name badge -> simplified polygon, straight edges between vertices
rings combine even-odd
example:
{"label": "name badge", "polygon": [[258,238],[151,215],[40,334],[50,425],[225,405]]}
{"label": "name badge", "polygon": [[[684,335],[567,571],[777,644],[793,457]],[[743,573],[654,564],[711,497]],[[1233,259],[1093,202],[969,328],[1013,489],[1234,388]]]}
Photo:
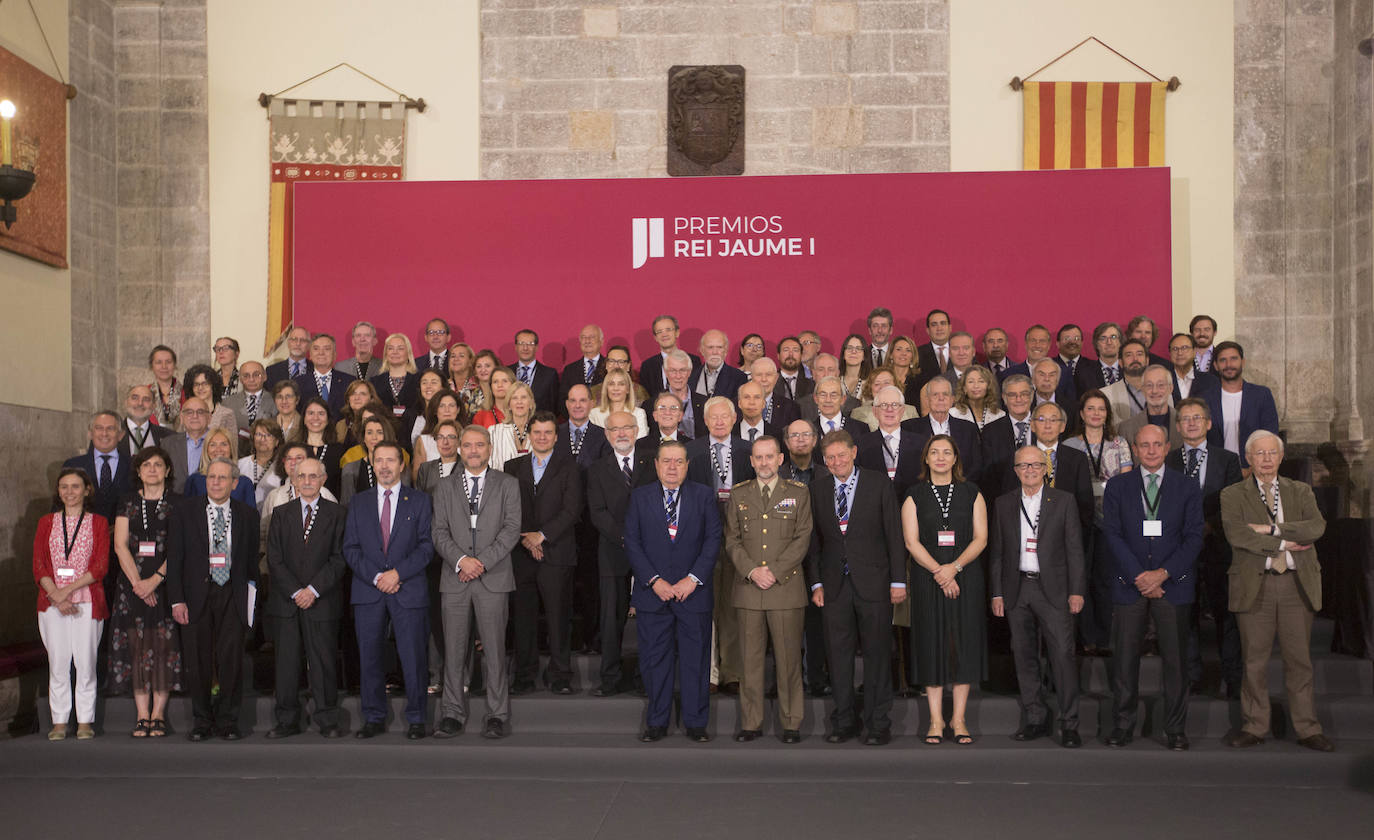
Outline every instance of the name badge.
{"label": "name badge", "polygon": [[398,405],[392,407],[393,416],[399,418],[404,415],[406,410],[404,406]]}
{"label": "name badge", "polygon": [[470,529],[475,530],[477,527],[478,514],[470,514]]}
{"label": "name badge", "polygon": [[1025,539],[1025,552],[1032,555],[1037,553],[1038,538],[1030,537]]}
{"label": "name badge", "polygon": [[719,501],[723,502],[728,501],[730,494],[730,488],[722,488],[717,490],[717,496]]}
{"label": "name badge", "polygon": [[669,524],[668,529],[668,533],[671,540],[675,540],[678,533],[678,526]]}
{"label": "name badge", "polygon": [[1143,527],[1143,536],[1148,537],[1162,537],[1162,522],[1158,520],[1147,520],[1142,523]]}
{"label": "name badge", "polygon": [[212,569],[221,569],[226,568],[228,564],[226,555],[222,553],[213,553],[209,555],[209,564]]}
{"label": "name badge", "polygon": [[77,577],[75,568],[65,567],[57,567],[55,570],[55,580],[60,584],[65,584],[73,582]]}
{"label": "name badge", "polygon": [[238,435],[240,438],[247,439],[250,437],[250,433],[248,429],[239,428]]}
{"label": "name badge", "polygon": [[839,528],[841,531],[842,535],[847,534],[848,523],[848,517],[844,519],[839,520]]}
{"label": "name badge", "polygon": [[886,471],[889,478],[891,480],[895,478],[896,470],[895,468],[888,468]]}
{"label": "name badge", "polygon": [[940,547],[953,547],[955,544],[955,532],[951,530],[942,530],[937,532],[937,545]]}
{"label": "name badge", "polygon": [[150,557],[155,556],[156,550],[156,545],[155,541],[139,541],[138,546],[138,557]]}

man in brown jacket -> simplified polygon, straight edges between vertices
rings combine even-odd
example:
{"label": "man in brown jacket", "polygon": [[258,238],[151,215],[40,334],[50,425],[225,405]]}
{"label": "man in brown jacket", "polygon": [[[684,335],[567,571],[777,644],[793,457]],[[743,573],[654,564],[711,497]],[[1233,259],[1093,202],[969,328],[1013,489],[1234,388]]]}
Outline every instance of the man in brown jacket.
{"label": "man in brown jacket", "polygon": [[1221,514],[1226,537],[1232,548],[1229,606],[1236,617],[1241,640],[1244,671],[1241,694],[1242,728],[1227,735],[1225,743],[1236,748],[1259,745],[1270,728],[1270,704],[1266,669],[1276,634],[1284,667],[1285,689],[1298,744],[1321,752],[1335,749],[1316,720],[1310,647],[1313,616],[1321,607],[1321,572],[1313,544],[1323,533],[1326,526],[1309,485],[1277,475],[1285,451],[1282,441],[1272,432],[1258,429],[1247,438],[1245,450],[1253,475],[1221,492]]}

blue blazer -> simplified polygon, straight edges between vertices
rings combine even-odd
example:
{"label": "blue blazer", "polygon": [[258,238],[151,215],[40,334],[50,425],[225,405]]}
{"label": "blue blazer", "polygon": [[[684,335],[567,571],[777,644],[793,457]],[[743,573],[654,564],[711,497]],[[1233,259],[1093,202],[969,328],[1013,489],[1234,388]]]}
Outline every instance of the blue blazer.
{"label": "blue blazer", "polygon": [[[1239,426],[1239,457],[1243,469],[1249,466],[1244,451],[1245,443],[1251,433],[1261,428],[1278,434],[1279,426],[1275,402],[1270,388],[1249,382],[1243,382]],[[1222,390],[1218,388],[1207,392],[1203,397],[1208,402],[1211,414],[1212,427],[1208,434],[1208,443],[1220,447],[1224,445],[1224,424],[1222,408]]]}
{"label": "blue blazer", "polygon": [[382,550],[376,486],[356,495],[349,504],[343,548],[344,558],[353,573],[351,604],[373,603],[383,598],[383,593],[371,583],[377,574],[394,568],[399,574],[402,586],[395,596],[402,607],[425,608],[429,602],[426,569],[434,554],[431,532],[431,498],[415,488],[399,485],[393,526],[387,551]]}
{"label": "blue blazer", "polygon": [[1109,479],[1106,485],[1103,500],[1103,529],[1111,555],[1112,594],[1114,604],[1133,604],[1141,597],[1133,581],[1141,572],[1163,568],[1170,573],[1163,585],[1166,600],[1175,605],[1189,604],[1195,600],[1196,566],[1204,535],[1204,522],[1201,491],[1197,484],[1181,473],[1165,468],[1158,498],[1158,518],[1162,524],[1162,536],[1146,538],[1143,534],[1145,482],[1140,468]]}
{"label": "blue blazer", "polygon": [[631,603],[637,611],[661,612],[669,609],[670,602],[661,601],[653,592],[650,582],[656,575],[673,584],[691,574],[701,581],[701,585],[681,606],[686,612],[712,612],[714,602],[712,588],[713,572],[722,538],[722,528],[713,492],[707,486],[686,480],[680,488],[678,517],[679,527],[676,542],[669,539],[663,502],[664,488],[659,481],[632,490],[625,522],[625,546],[634,581]]}
{"label": "blue blazer", "polygon": [[[331,368],[328,401],[331,422],[340,419],[342,410],[344,406],[344,393],[349,383],[356,378],[348,374]],[[300,393],[300,404],[302,408],[307,400],[320,395],[317,385],[313,365],[306,373],[294,379]]]}

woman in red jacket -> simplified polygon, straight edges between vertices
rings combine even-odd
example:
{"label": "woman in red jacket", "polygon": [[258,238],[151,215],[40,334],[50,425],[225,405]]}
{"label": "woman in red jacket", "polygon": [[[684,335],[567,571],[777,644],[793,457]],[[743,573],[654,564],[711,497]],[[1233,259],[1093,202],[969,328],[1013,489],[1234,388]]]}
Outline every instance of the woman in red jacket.
{"label": "woman in red jacket", "polygon": [[87,509],[94,489],[90,478],[82,469],[66,468],[59,473],[55,499],[61,510],[44,516],[39,523],[33,549],[33,574],[39,589],[37,600],[39,631],[47,651],[50,670],[49,699],[53,723],[48,740],[64,740],[74,700],[70,674],[74,662],[76,671],[75,701],[78,727],[77,739],[93,739],[97,685],[96,670],[98,645],[104,620],[109,616],[102,584],[108,565],[109,533],[107,520]]}

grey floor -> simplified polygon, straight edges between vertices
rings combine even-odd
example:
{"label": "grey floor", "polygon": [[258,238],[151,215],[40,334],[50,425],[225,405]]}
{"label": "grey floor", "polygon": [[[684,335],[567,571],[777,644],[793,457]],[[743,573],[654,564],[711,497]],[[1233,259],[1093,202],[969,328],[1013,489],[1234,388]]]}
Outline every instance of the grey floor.
{"label": "grey floor", "polygon": [[192,744],[174,736],[161,743],[136,742],[122,734],[51,744],[36,735],[0,743],[0,805],[5,837],[209,838],[298,837],[325,829],[332,836],[430,838],[730,838],[1071,837],[1082,831],[1109,838],[1146,837],[1368,837],[1374,818],[1374,741],[1343,741],[1337,754],[1317,754],[1282,741],[1239,752],[1209,739],[1178,755],[1147,739],[1117,751],[1092,742],[1074,753],[1048,743],[1016,744],[1003,735],[985,737],[972,747],[925,746],[905,737],[884,748],[825,744],[817,737],[790,748],[769,739],[740,746],[725,738],[695,746],[679,735],[657,745],[622,744],[604,735],[517,734],[497,744],[467,734],[454,741],[407,742],[394,731],[370,742],[323,742],[313,733],[277,743],[256,734],[241,743]]}

